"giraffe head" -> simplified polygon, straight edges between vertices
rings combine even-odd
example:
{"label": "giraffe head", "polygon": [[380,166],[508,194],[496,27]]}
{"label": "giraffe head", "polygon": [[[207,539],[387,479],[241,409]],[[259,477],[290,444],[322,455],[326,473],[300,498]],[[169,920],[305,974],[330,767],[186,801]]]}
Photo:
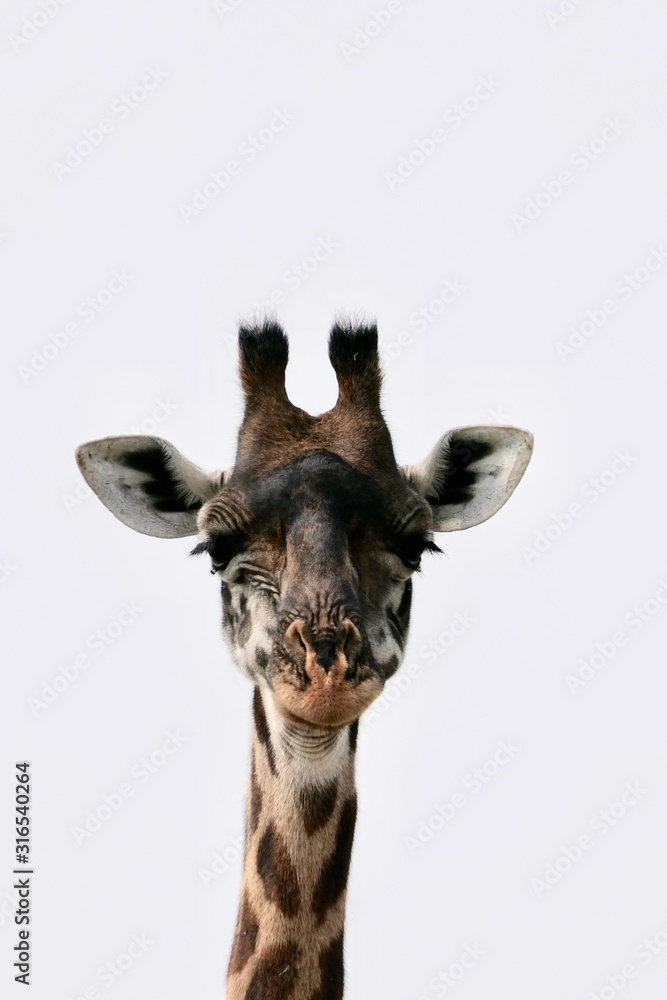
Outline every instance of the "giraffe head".
{"label": "giraffe head", "polygon": [[329,356],[338,379],[339,393],[335,408],[316,417],[291,404],[284,387],[289,345],[279,325],[270,321],[239,331],[240,369],[245,405],[234,466],[224,472],[207,472],[184,458],[169,442],[150,436],[111,437],[81,445],[76,455],[85,480],[114,515],[136,531],[164,538],[200,535],[194,553],[207,553],[221,584],[224,635],[237,666],[255,682],[271,690],[277,712],[287,720],[331,731],[355,721],[377,696],[402,659],[409,624],[413,577],[425,552],[438,551],[433,534],[480,524],[501,508],[521,479],[532,452],[532,435],[515,427],[465,427],[445,433],[420,465],[398,467],[380,404],[380,377],[376,327],[335,325],[330,335]]}

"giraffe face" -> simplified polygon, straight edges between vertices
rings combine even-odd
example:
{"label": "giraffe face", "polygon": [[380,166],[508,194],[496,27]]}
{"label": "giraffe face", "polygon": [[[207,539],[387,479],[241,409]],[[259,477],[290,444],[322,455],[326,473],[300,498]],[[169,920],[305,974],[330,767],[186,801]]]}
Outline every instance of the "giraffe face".
{"label": "giraffe face", "polygon": [[437,550],[432,532],[465,529],[486,520],[504,504],[523,475],[532,451],[532,435],[513,427],[464,427],[441,436],[424,462],[399,468],[380,406],[380,374],[375,327],[334,326],[328,352],[339,383],[339,397],[334,409],[315,417],[294,406],[286,395],[287,338],[275,323],[240,329],[240,373],[246,402],[234,467],[225,473],[207,472],[186,459],[168,441],[144,436],[108,438],[82,445],[77,452],[78,465],[91,488],[119,519],[137,531],[160,537],[201,536],[195,552],[208,552],[221,583],[224,635],[239,668],[255,682],[271,690],[277,711],[289,721],[334,730],[355,721],[379,693],[402,659],[409,622],[412,591],[411,578],[425,550]]}
{"label": "giraffe face", "polygon": [[237,665],[250,679],[271,687],[278,710],[289,719],[324,727],[338,727],[353,721],[376,697],[403,657],[409,622],[412,591],[411,575],[418,569],[423,551],[436,548],[431,535],[432,517],[429,506],[409,485],[397,469],[393,489],[385,492],[370,474],[362,473],[333,452],[319,448],[260,477],[234,473],[225,488],[202,507],[198,520],[203,539],[195,550],[208,552],[221,582],[224,636]]}

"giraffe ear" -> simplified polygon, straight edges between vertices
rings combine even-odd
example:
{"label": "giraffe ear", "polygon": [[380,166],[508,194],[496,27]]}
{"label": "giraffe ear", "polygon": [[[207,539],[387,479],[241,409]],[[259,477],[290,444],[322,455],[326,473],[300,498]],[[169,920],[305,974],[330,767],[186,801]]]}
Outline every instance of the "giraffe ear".
{"label": "giraffe ear", "polygon": [[230,473],[208,472],[190,462],[168,441],[153,436],[121,436],[101,439],[81,445],[76,452],[77,463],[85,480],[106,507],[121,521],[138,532],[161,538],[173,538],[197,534],[197,514],[203,503],[219,491]]}
{"label": "giraffe ear", "polygon": [[418,465],[402,467],[411,486],[430,503],[433,509],[435,531],[450,531],[463,529],[482,523],[498,511],[509,498],[521,479],[531,457],[534,439],[530,432],[510,426],[477,426],[455,429],[442,436],[426,459]]}

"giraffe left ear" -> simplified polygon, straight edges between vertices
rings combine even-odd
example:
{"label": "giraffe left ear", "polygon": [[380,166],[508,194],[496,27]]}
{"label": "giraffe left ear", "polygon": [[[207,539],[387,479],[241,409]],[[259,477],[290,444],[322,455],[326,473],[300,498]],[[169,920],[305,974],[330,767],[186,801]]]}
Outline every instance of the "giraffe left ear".
{"label": "giraffe left ear", "polygon": [[404,466],[403,470],[411,486],[431,504],[434,516],[433,531],[460,530],[482,523],[498,511],[510,497],[523,475],[530,459],[533,447],[533,436],[529,431],[507,426],[475,426],[455,429],[443,435],[425,460],[416,466]]}
{"label": "giraffe left ear", "polygon": [[197,534],[197,514],[203,503],[214,496],[223,486],[230,473],[208,472],[188,460],[168,441],[153,436],[132,435],[106,438],[82,444],[77,450],[76,459],[83,477],[105,506],[123,523],[141,533],[164,538],[182,537]]}

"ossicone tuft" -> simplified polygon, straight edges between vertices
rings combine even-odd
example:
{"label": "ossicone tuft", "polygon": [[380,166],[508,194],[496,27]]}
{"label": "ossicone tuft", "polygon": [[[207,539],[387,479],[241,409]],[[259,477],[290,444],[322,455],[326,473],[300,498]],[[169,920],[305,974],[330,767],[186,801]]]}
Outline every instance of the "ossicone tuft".
{"label": "ossicone tuft", "polygon": [[285,396],[285,373],[288,361],[288,340],[281,326],[274,319],[265,319],[259,323],[250,325],[240,325],[239,332],[240,375],[246,396],[257,401],[268,392],[281,396]]}
{"label": "ossicone tuft", "polygon": [[361,404],[378,405],[381,379],[378,351],[378,332],[376,323],[358,324],[351,322],[336,322],[330,333],[329,342],[329,358],[337,376],[341,398]]}

